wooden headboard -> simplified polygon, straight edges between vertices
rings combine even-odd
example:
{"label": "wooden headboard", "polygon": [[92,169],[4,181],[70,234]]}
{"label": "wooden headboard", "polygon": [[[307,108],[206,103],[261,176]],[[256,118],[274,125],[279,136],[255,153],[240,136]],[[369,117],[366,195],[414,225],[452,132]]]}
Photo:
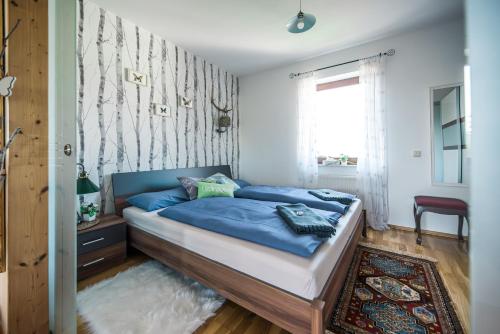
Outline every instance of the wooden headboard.
{"label": "wooden headboard", "polygon": [[117,173],[112,174],[112,182],[115,210],[116,214],[121,216],[123,209],[130,206],[126,200],[129,197],[141,193],[159,191],[173,188],[179,186],[180,182],[176,178],[180,176],[201,177],[207,177],[217,173],[222,173],[231,178],[231,170],[229,165],[223,165],[217,166],[160,170],[135,172]]}

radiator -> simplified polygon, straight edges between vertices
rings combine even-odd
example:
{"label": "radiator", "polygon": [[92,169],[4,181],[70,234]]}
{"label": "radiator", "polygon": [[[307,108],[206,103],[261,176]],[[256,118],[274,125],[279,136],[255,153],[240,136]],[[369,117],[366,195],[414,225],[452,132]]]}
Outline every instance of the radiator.
{"label": "radiator", "polygon": [[321,175],[319,178],[318,183],[320,187],[324,187],[343,192],[359,195],[358,193],[357,180],[356,176],[344,175]]}

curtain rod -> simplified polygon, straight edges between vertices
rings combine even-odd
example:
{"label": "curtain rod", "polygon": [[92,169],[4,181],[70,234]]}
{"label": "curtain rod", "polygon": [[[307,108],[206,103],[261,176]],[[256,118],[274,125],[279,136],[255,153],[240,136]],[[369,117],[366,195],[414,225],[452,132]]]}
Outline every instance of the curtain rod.
{"label": "curtain rod", "polygon": [[302,75],[311,73],[331,68],[348,64],[375,57],[390,56],[396,55],[395,54],[395,49],[390,49],[385,52],[374,55],[369,57],[361,58],[349,61],[324,67],[309,71],[296,73],[290,73],[289,78],[293,79]]}

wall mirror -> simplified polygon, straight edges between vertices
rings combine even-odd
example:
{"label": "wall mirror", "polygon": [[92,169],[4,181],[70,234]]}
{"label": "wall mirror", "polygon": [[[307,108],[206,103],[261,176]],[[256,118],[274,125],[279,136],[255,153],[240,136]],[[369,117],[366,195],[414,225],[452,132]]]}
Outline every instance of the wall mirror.
{"label": "wall mirror", "polygon": [[470,161],[470,116],[466,111],[464,100],[464,87],[462,83],[431,88],[430,92],[431,102],[431,122],[432,144],[432,178],[433,184],[440,185],[468,185],[468,180]]}

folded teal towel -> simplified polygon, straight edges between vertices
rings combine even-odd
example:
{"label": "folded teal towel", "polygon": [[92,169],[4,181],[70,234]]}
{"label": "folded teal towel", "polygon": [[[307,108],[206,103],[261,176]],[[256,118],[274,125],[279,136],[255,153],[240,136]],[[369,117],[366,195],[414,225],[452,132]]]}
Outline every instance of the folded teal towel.
{"label": "folded teal towel", "polygon": [[282,205],[276,205],[279,214],[293,231],[298,234],[313,234],[321,238],[328,238],[335,234],[335,229],[332,225],[333,221],[331,222],[327,219],[317,214],[305,205],[300,203],[296,204]]}
{"label": "folded teal towel", "polygon": [[351,194],[336,191],[328,189],[314,189],[316,190],[312,190],[308,191],[308,193],[321,199],[325,201],[335,201],[345,205],[350,205],[356,198],[356,196]]}

